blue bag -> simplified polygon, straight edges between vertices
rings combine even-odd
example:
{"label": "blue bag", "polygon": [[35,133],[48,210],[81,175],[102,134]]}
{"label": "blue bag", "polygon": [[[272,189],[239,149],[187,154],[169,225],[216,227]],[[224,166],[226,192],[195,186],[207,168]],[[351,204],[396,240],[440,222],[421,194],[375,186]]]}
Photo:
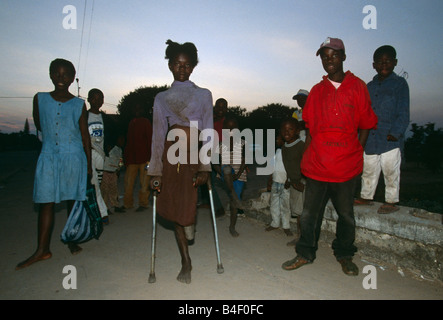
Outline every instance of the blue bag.
{"label": "blue bag", "polygon": [[61,234],[61,241],[65,243],[81,243],[89,241],[93,238],[98,239],[103,231],[103,226],[100,212],[98,207],[96,198],[95,187],[88,181],[86,196],[86,200],[82,201],[75,201],[74,205],[71,211],[66,224]]}

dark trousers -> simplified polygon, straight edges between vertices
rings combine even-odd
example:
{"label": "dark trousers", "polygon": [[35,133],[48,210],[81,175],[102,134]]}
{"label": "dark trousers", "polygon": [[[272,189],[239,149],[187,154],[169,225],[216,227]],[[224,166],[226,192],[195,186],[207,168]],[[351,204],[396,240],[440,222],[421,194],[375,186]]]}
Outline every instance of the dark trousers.
{"label": "dark trousers", "polygon": [[348,181],[339,183],[335,183],[319,181],[307,178],[305,190],[305,200],[303,210],[300,219],[300,237],[296,245],[296,254],[311,262],[315,260],[324,212],[328,201],[330,198],[338,215],[336,227],[336,237],[332,244],[332,248],[337,259],[347,258],[351,258],[358,249],[354,246],[355,236],[355,223],[353,206],[355,187],[358,177],[356,177]]}

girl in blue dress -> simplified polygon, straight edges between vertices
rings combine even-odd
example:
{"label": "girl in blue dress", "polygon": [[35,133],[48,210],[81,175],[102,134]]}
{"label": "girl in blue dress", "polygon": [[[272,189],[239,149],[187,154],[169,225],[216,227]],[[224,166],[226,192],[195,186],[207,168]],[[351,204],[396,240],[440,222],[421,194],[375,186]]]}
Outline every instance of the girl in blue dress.
{"label": "girl in blue dress", "polygon": [[[51,92],[39,92],[34,96],[33,105],[33,117],[37,129],[42,132],[42,149],[38,159],[35,175],[33,201],[40,204],[38,222],[38,244],[37,249],[33,255],[17,265],[16,270],[26,267],[37,261],[48,259],[52,256],[49,248],[55,213],[54,208],[56,203],[67,201],[68,216],[76,200],[83,201],[86,197],[86,189],[87,181],[91,176],[91,148],[88,127],[86,106],[84,100],[76,97],[69,92],[69,86],[73,83],[75,76],[75,68],[71,62],[63,59],[56,59],[50,63],[50,78],[56,88]],[[72,254],[78,253],[82,249],[77,245],[69,242],[68,246]]]}

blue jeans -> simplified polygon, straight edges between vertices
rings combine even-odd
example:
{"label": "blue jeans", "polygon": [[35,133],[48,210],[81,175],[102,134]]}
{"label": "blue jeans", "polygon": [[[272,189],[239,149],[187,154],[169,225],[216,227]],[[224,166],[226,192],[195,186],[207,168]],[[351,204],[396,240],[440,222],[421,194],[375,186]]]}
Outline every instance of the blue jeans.
{"label": "blue jeans", "polygon": [[315,260],[324,212],[328,201],[330,198],[338,215],[336,227],[336,237],[332,244],[332,249],[337,260],[345,258],[352,258],[357,249],[354,245],[355,237],[355,224],[353,204],[355,188],[358,176],[345,182],[335,183],[319,181],[307,178],[305,190],[305,200],[302,214],[300,218],[300,237],[296,245],[296,254],[311,262]]}

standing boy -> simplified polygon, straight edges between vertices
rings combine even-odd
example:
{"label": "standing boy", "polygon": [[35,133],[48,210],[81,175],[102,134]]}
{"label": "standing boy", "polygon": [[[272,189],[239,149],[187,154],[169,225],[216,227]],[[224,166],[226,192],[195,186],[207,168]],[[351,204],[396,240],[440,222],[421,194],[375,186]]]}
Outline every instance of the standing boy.
{"label": "standing boy", "polygon": [[102,112],[100,110],[104,102],[104,95],[102,91],[96,88],[93,88],[88,93],[88,101],[90,105],[90,109],[88,111],[88,129],[90,134],[92,151],[91,150],[92,168],[93,173],[91,182],[95,187],[97,202],[102,218],[103,222],[105,225],[109,224],[108,209],[102,197],[100,187],[103,175],[104,164],[106,147],[105,146],[109,140],[107,131],[104,130],[110,126],[106,124],[107,122],[106,115]]}
{"label": "standing boy", "polygon": [[[297,218],[297,230],[300,230],[299,226],[300,216],[303,210],[303,204],[305,181],[301,172],[301,162],[303,155],[305,144],[299,137],[301,125],[300,122],[293,118],[290,118],[282,122],[281,129],[281,134],[285,142],[284,146],[282,148],[282,159],[287,175],[287,181],[284,187],[289,189],[290,199],[290,208],[291,216]],[[293,235],[291,233],[285,232],[289,235]]]}
{"label": "standing boy", "polygon": [[124,207],[128,209],[133,208],[134,199],[133,198],[134,185],[138,174],[139,178],[140,188],[138,194],[138,203],[139,207],[135,211],[140,212],[146,210],[148,206],[150,190],[149,189],[150,176],[147,175],[146,167],[150,161],[151,155],[152,125],[148,118],[143,117],[143,109],[140,103],[137,103],[134,107],[134,118],[130,121],[127,134],[126,145],[124,152],[124,161],[126,169],[124,184]]}
{"label": "standing boy", "polygon": [[330,198],[338,215],[336,231],[336,238],[332,244],[334,255],[341,265],[344,273],[348,275],[358,275],[358,268],[352,261],[353,256],[357,249],[354,245],[355,237],[355,221],[353,207],[353,199],[355,182],[363,167],[363,148],[370,130],[377,125],[377,117],[372,110],[368,91],[365,83],[349,71],[343,72],[343,63],[346,58],[344,45],[341,39],[334,38],[327,38],[321,45],[316,55],[320,55],[323,67],[327,74],[320,83],[314,86],[310,92],[306,105],[303,111],[303,118],[309,131],[306,140],[306,147],[301,164],[301,170],[306,179],[305,200],[300,222],[300,237],[296,245],[297,257],[282,264],[282,268],[286,270],[294,270],[315,260],[323,217],[327,202]]}
{"label": "standing boy", "polygon": [[294,95],[292,99],[297,101],[297,103],[300,108],[300,110],[295,110],[292,116],[292,117],[298,120],[301,124],[300,134],[300,138],[304,143],[306,140],[306,135],[305,124],[303,120],[302,115],[303,109],[306,103],[309,93],[310,92],[304,89],[300,89],[297,93],[298,94]]}
{"label": "standing boy", "polygon": [[214,151],[219,158],[218,164],[213,164],[213,167],[224,184],[230,200],[230,224],[229,228],[230,234],[234,237],[238,237],[239,235],[235,228],[236,226],[238,209],[242,209],[241,196],[244,186],[247,179],[245,159],[245,148],[246,144],[245,140],[236,138],[234,134],[234,130],[239,128],[237,119],[233,117],[227,117],[224,122],[223,128],[224,134],[220,142],[218,148]]}
{"label": "standing boy", "polygon": [[278,229],[281,225],[287,234],[290,232],[290,220],[289,189],[285,187],[287,179],[287,174],[283,162],[281,148],[284,144],[283,136],[280,133],[276,138],[276,151],[274,157],[274,168],[273,173],[269,176],[267,184],[267,191],[270,192],[270,212],[272,220],[269,226],[264,230],[269,231]]}
{"label": "standing boy", "polygon": [[406,80],[393,72],[397,64],[396,51],[392,46],[386,45],[378,48],[373,54],[373,67],[377,72],[372,81],[368,83],[368,87],[373,109],[379,120],[377,129],[371,130],[365,148],[362,181],[361,197],[354,202],[358,205],[370,205],[375,193],[381,171],[383,172],[385,187],[385,202],[377,211],[381,214],[387,214],[400,210],[395,204],[399,202],[400,173],[401,157],[401,148],[406,130],[409,124],[410,107],[409,102],[409,88]]}

